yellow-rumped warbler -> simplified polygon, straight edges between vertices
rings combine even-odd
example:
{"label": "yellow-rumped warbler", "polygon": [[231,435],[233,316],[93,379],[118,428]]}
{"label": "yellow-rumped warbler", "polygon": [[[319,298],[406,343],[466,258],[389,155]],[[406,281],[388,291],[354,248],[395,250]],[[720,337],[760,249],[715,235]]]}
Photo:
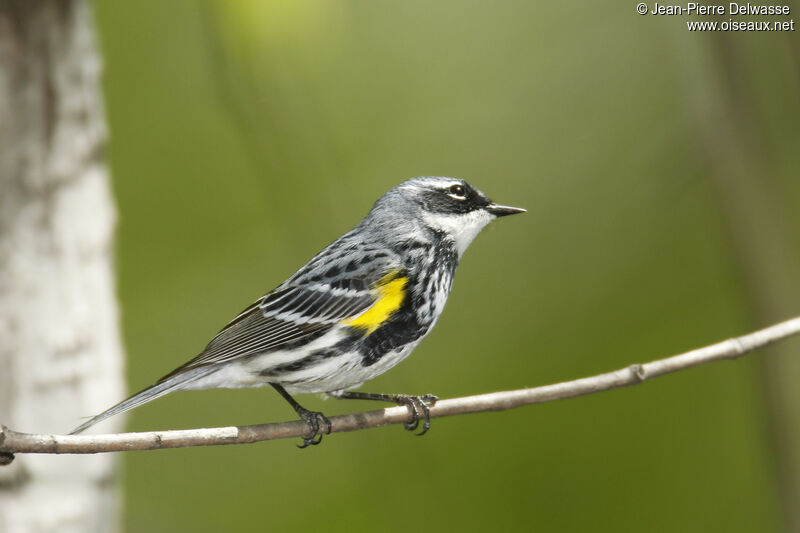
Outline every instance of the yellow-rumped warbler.
{"label": "yellow-rumped warbler", "polygon": [[286,399],[311,429],[301,448],[321,441],[320,423],[330,432],[330,422],[322,413],[305,410],[289,393],[326,393],[337,398],[382,400],[410,406],[413,419],[404,426],[411,431],[417,428],[421,416],[425,420],[420,435],[430,427],[428,407],[437,397],[362,393],[348,391],[385,372],[407,357],[432,328],[442,311],[450,291],[455,270],[464,251],[480,231],[495,218],[526,211],[522,209],[494,204],[486,195],[459,178],[421,177],[408,180],[384,194],[361,222],[314,257],[285,282],[249,306],[212,339],[202,353],[151,386],[80,425],[71,433],[77,433],[103,420],[177,390],[250,387],[271,385]]}

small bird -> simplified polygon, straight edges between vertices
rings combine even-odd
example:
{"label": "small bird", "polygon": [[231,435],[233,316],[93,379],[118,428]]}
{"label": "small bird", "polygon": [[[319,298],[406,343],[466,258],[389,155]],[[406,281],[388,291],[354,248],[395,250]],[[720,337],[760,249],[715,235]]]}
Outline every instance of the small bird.
{"label": "small bird", "polygon": [[78,426],[71,434],[78,433],[101,421],[178,390],[255,387],[269,385],[284,397],[310,429],[300,448],[321,443],[323,425],[326,434],[331,430],[330,421],[320,412],[306,410],[290,395],[296,393],[326,393],[334,398],[379,400],[409,406],[411,419],[404,427],[415,431],[423,418],[422,435],[430,428],[429,407],[438,399],[432,395],[377,394],[349,391],[395,366],[411,353],[437,322],[450,292],[456,267],[467,247],[485,226],[498,217],[526,212],[520,208],[498,205],[464,180],[446,177],[417,177],[404,182],[385,193],[355,227],[320,252],[282,284],[254,302],[222,329],[198,356],[164,376],[154,384]]}

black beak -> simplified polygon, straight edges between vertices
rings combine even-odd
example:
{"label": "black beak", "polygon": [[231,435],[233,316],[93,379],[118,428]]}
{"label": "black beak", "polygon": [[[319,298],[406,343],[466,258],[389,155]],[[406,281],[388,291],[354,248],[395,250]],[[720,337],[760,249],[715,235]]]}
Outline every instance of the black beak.
{"label": "black beak", "polygon": [[521,213],[527,212],[525,209],[521,208],[514,207],[495,204],[496,203],[490,203],[485,209],[490,213],[497,217],[499,217]]}

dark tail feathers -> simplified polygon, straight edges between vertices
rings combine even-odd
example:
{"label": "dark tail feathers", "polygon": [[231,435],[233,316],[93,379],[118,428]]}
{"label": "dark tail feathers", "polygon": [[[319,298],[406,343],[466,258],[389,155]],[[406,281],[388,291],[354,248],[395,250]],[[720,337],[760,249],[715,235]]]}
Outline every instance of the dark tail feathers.
{"label": "dark tail feathers", "polygon": [[77,434],[94,425],[106,419],[130,410],[181,388],[185,384],[216,371],[217,367],[207,366],[189,370],[180,374],[175,375],[144,390],[119,403],[75,428],[70,434]]}

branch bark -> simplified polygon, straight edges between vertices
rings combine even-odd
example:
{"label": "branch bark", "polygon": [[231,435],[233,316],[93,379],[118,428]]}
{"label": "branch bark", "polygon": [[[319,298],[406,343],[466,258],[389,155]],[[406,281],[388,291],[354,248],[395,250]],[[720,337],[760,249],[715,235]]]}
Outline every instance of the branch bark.
{"label": "branch bark", "polygon": [[[772,343],[800,333],[800,316],[746,335],[680,354],[642,364],[636,364],[614,371],[571,381],[532,388],[442,400],[431,407],[430,414],[432,418],[491,411],[501,411],[521,406],[571,398],[626,386],[636,385],[646,380],[711,362],[736,358]],[[250,443],[284,438],[301,437],[308,433],[308,428],[303,421],[214,428],[80,436],[33,434],[22,433],[0,426],[0,458],[9,463],[15,453],[72,454],[90,454],[107,452]],[[409,410],[406,406],[331,417],[332,433],[359,430],[401,423],[408,420]]]}

